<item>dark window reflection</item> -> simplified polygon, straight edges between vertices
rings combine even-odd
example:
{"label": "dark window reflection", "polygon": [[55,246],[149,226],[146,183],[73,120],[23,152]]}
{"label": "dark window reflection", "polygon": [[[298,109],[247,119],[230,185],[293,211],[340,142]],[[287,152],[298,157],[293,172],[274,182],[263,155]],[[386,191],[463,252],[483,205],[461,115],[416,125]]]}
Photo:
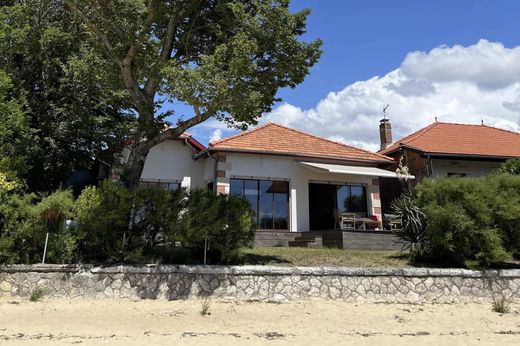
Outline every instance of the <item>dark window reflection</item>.
{"label": "dark window reflection", "polygon": [[230,179],[230,193],[243,196],[248,200],[255,214],[257,224],[259,229],[288,229],[289,209],[288,203],[289,199],[289,186],[288,182],[282,181],[259,180],[243,179]]}
{"label": "dark window reflection", "polygon": [[339,212],[344,212],[365,213],[367,210],[365,187],[361,186],[345,185],[337,185],[336,188],[337,208]]}

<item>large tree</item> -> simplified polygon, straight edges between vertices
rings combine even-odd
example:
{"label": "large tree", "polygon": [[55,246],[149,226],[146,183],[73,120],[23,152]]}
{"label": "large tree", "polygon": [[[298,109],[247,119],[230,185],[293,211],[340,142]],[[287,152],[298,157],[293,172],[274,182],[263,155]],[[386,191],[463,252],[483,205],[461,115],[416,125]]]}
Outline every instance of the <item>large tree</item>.
{"label": "large tree", "polygon": [[[163,141],[176,138],[189,128],[213,117],[237,128],[244,128],[251,124],[255,124],[260,116],[271,109],[279,88],[294,87],[301,82],[319,58],[321,41],[304,42],[299,39],[305,32],[308,9],[293,14],[289,10],[289,0],[64,0],[67,7],[92,35],[98,53],[112,62],[111,71],[118,71],[119,79],[114,81],[116,85],[123,85],[130,99],[139,124],[131,139],[131,151],[123,179],[131,186],[138,183],[147,154],[152,147]],[[175,123],[165,131],[165,117],[172,115],[172,111],[161,111],[164,101],[181,102],[192,106],[194,112],[186,117],[178,115]]]}
{"label": "large tree", "polygon": [[[29,191],[50,191],[55,189],[73,172],[80,169],[91,169],[96,161],[102,157],[106,149],[125,140],[130,128],[135,121],[126,94],[121,93],[121,86],[112,89],[112,80],[119,78],[110,74],[110,61],[98,55],[88,42],[90,37],[65,7],[63,0],[6,0],[0,8],[0,70],[5,71],[5,78],[0,74],[0,84],[4,78],[4,95],[9,100],[19,100],[19,112],[0,112],[0,162],[7,160],[17,163],[17,172],[25,182]],[[2,142],[25,143],[16,147],[19,152],[2,150]],[[26,132],[19,131],[24,126],[28,127]],[[16,129],[8,124],[17,124]],[[26,133],[31,136],[28,143]]]}

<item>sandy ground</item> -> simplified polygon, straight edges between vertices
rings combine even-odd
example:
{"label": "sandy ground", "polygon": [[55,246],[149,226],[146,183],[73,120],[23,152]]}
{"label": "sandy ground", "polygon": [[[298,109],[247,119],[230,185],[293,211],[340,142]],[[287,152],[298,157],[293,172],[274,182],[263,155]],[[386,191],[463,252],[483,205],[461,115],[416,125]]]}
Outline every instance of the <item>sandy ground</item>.
{"label": "sandy ground", "polygon": [[491,311],[491,303],[473,304],[406,305],[400,304],[357,304],[334,301],[303,301],[279,304],[272,303],[209,301],[209,315],[201,316],[202,300],[179,301],[85,300],[45,300],[34,303],[26,300],[0,298],[0,345],[7,345],[177,345],[218,345],[257,344],[280,345],[286,344],[313,345],[341,344],[358,345],[520,345],[520,304],[511,304],[511,313],[502,315]]}

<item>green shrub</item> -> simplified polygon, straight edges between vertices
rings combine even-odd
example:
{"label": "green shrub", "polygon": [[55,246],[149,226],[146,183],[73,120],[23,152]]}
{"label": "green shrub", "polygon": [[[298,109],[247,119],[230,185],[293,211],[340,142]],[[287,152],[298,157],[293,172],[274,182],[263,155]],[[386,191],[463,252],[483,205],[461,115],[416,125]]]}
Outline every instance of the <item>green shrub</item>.
{"label": "green shrub", "polygon": [[[42,262],[46,233],[50,232],[46,258],[46,262],[57,263],[69,263],[75,259],[74,253],[76,249],[74,245],[77,236],[71,229],[66,235],[61,226],[63,219],[72,215],[73,197],[70,191],[66,190],[57,192],[39,199],[33,194],[22,195],[14,194],[4,199],[0,206],[0,262],[5,263],[33,263]],[[67,239],[68,247],[62,244]]]}
{"label": "green shrub", "polygon": [[43,298],[44,294],[44,293],[43,289],[39,288],[36,288],[31,292],[30,299],[31,302],[37,302]]}
{"label": "green shrub", "polygon": [[496,173],[501,174],[520,175],[520,159],[510,159],[500,165],[498,169],[497,168]]}
{"label": "green shrub", "polygon": [[488,198],[492,201],[490,205],[493,221],[493,226],[500,230],[502,237],[505,249],[512,254],[515,258],[520,259],[520,175],[500,175],[496,176],[491,176],[486,179],[487,183],[491,185],[494,192]]}
{"label": "green shrub", "polygon": [[254,237],[253,213],[248,202],[240,197],[225,195],[216,195],[210,190],[191,190],[187,199],[186,207],[181,216],[179,225],[182,245],[193,250],[193,256],[201,258],[203,254],[205,241],[207,242],[211,259],[220,262],[228,262],[236,256],[240,248],[251,244]]}
{"label": "green shrub", "polygon": [[20,263],[29,264],[37,262],[41,262],[42,258],[46,230],[45,223],[35,216],[34,211],[34,206],[37,199],[34,194],[21,195],[15,194],[4,199],[0,206],[0,263]]}
{"label": "green shrub", "polygon": [[505,249],[502,239],[504,234],[495,221],[496,212],[503,209],[505,205],[499,205],[496,196],[499,192],[497,184],[493,182],[491,178],[438,178],[424,180],[416,186],[415,191],[416,202],[425,214],[428,222],[427,233],[431,243],[431,256],[435,261],[446,265],[467,266],[488,266],[492,263],[510,259],[510,253]]}
{"label": "green shrub", "polygon": [[78,232],[81,236],[81,254],[87,261],[113,263],[124,260],[124,238],[129,228],[129,224],[133,201],[133,197],[131,191],[121,186],[110,181],[103,181],[99,187],[89,187],[85,188],[78,198],[75,205],[75,213],[77,224]]}

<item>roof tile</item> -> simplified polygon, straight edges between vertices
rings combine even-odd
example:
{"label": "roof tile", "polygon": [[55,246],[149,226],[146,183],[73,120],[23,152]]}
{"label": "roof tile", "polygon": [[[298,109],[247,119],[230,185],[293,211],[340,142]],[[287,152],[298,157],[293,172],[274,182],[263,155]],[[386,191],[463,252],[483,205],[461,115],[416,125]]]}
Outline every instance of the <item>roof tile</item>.
{"label": "roof tile", "polygon": [[270,122],[269,123],[227,138],[214,142],[210,143],[210,149],[273,154],[279,154],[295,156],[338,159],[351,161],[374,162],[388,162],[392,160],[389,157],[322,138],[274,123]]}
{"label": "roof tile", "polygon": [[470,155],[504,157],[520,157],[520,133],[505,130],[483,125],[458,124],[452,123],[436,122],[428,126],[403,138],[378,153],[385,155],[395,151],[402,146],[412,147],[421,151],[429,153],[461,155]]}

